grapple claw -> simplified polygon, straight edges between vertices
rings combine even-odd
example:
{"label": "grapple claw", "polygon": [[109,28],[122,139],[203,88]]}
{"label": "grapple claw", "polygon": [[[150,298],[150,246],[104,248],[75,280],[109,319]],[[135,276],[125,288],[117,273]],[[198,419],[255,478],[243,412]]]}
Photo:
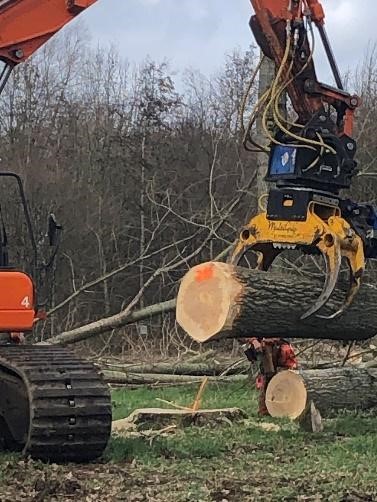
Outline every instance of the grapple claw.
{"label": "grapple claw", "polygon": [[316,302],[299,318],[302,320],[306,319],[319,311],[327,302],[333,292],[337,282],[341,264],[341,252],[339,243],[336,237],[330,234],[326,234],[324,239],[321,240],[317,245],[317,247],[321,252],[325,262],[325,268],[326,276],[324,285],[321,293]]}
{"label": "grapple claw", "polygon": [[364,255],[360,256],[360,251],[362,248],[361,242],[360,244],[356,249],[352,250],[343,250],[342,256],[346,257],[349,265],[350,273],[350,282],[346,297],[343,303],[339,309],[335,312],[331,314],[327,315],[318,315],[318,317],[325,319],[334,319],[338,317],[344,313],[347,308],[351,305],[359,289],[361,284],[361,278],[363,271],[363,267],[360,267],[360,260],[364,260],[363,256]]}
{"label": "grapple claw", "polygon": [[[364,269],[365,261],[363,240],[355,232],[350,225],[341,215],[338,207],[324,207],[329,213],[324,212],[322,205],[314,202],[308,205],[306,221],[280,221],[270,220],[265,212],[254,217],[242,231],[228,262],[237,266],[241,258],[249,249],[259,254],[256,269],[267,271],[276,257],[285,249],[305,249],[305,252],[313,253],[315,249],[319,250],[324,258],[326,270],[326,277],[322,291],[316,302],[299,319],[304,320],[315,314],[319,317],[333,319],[341,315],[351,304],[360,286],[360,279]],[[328,315],[317,315],[318,311],[327,303],[335,288],[338,279],[342,257],[347,258],[350,268],[350,286],[343,304],[336,312]]]}
{"label": "grapple claw", "polygon": [[347,296],[341,307],[335,312],[333,314],[327,315],[318,315],[317,317],[324,319],[334,319],[338,317],[344,313],[344,312],[351,304],[360,287],[360,283],[361,283],[360,279],[361,278],[357,279],[351,284],[349,289],[347,293]]}

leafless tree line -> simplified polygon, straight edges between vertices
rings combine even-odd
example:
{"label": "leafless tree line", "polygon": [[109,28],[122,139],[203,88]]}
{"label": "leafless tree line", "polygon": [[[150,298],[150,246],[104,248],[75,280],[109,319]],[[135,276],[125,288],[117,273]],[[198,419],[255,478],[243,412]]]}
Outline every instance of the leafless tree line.
{"label": "leafless tree line", "polygon": [[[81,30],[68,30],[25,64],[17,68],[0,102],[1,170],[11,170],[23,175],[41,253],[47,253],[45,244],[46,216],[52,210],[64,228],[63,241],[48,290],[48,320],[39,326],[38,337],[45,339],[93,321],[114,315],[131,307],[140,308],[175,297],[178,280],[193,263],[214,257],[230,244],[239,228],[256,205],[250,182],[254,173],[253,159],[245,155],[240,145],[238,113],[248,77],[255,63],[254,52],[230,54],[218,74],[210,78],[190,70],[180,77],[179,87],[169,63],[146,60],[138,67],[131,67],[114,48],[93,50],[87,44]],[[31,253],[22,214],[13,187],[7,185],[2,197],[1,207],[8,234],[12,264],[29,269]],[[141,343],[146,331],[166,345],[175,329],[170,316],[126,329]]]}
{"label": "leafless tree line", "polygon": [[[258,62],[258,53],[252,49],[245,53],[234,51],[225,57],[223,67],[210,78],[190,69],[178,78],[167,62],[157,62],[147,59],[138,67],[131,67],[120,55],[115,47],[93,49],[87,45],[85,33],[81,30],[68,30],[49,44],[27,63],[17,68],[0,102],[0,170],[12,170],[22,175],[31,208],[40,252],[45,253],[46,216],[52,210],[64,227],[62,246],[53,271],[53,279],[46,290],[48,319],[37,328],[38,339],[46,339],[98,320],[126,313],[175,298],[179,280],[191,265],[214,258],[232,243],[242,225],[257,207],[254,179],[256,172],[255,155],[244,151],[241,144],[239,112],[250,78]],[[367,202],[374,202],[376,166],[377,91],[376,78],[377,67],[374,50],[355,76],[356,88],[361,91],[364,103],[360,111],[358,124],[360,172],[353,195]],[[106,346],[146,350],[151,340],[163,351],[184,346],[187,341],[176,327],[171,313],[166,312],[145,322],[121,327],[111,324],[104,330]],[[21,209],[12,187],[7,185],[1,200],[1,209],[7,230],[12,261],[16,266],[30,268],[30,250]],[[256,90],[250,94],[249,108],[253,104],[256,94]]]}

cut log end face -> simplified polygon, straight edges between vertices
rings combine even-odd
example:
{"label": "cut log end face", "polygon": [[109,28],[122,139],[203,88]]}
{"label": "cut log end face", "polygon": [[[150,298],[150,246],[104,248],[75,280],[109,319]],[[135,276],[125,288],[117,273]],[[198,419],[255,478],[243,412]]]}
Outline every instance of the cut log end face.
{"label": "cut log end face", "polygon": [[294,419],[300,416],[306,408],[307,400],[307,391],[304,381],[300,375],[293,371],[289,370],[285,370],[278,373],[272,378],[268,385],[266,392],[266,406],[268,411],[272,417],[285,417]]}
{"label": "cut log end face", "polygon": [[177,301],[177,308],[176,313],[177,321],[184,330],[195,340],[199,342],[203,342],[213,337],[219,332],[226,328],[229,315],[230,308],[234,303],[234,299],[240,291],[241,287],[234,282],[229,283],[228,277],[229,275],[228,269],[225,264],[210,262],[193,267],[185,276],[180,286]]}

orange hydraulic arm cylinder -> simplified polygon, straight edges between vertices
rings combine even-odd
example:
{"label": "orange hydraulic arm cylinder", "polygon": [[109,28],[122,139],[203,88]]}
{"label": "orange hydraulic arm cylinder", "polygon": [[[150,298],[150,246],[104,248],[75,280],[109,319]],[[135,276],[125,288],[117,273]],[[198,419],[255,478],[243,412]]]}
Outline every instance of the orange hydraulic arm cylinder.
{"label": "orange hydraulic arm cylinder", "polygon": [[268,11],[272,18],[278,19],[291,20],[297,20],[302,19],[303,14],[310,14],[312,21],[319,25],[323,25],[325,16],[323,8],[319,0],[251,0],[251,3],[257,15],[258,15],[264,11]]}
{"label": "orange hydraulic arm cylinder", "polygon": [[[322,25],[324,21],[324,14],[321,4],[316,0],[250,0],[255,13],[251,18],[250,25],[257,42],[264,53],[275,62],[278,68],[282,63],[286,46],[286,30],[287,22],[298,25],[303,22],[304,16],[310,13],[310,19],[318,25]],[[317,81],[314,65],[310,58],[310,49],[307,39],[301,49],[302,57],[295,59],[293,73],[299,74],[302,78],[292,80],[288,86],[287,90],[295,109],[299,116],[300,121],[305,122],[322,106],[321,100],[308,96],[304,89],[305,80]]]}
{"label": "orange hydraulic arm cylinder", "polygon": [[24,61],[51,38],[55,34],[84,10],[94,4],[98,0],[0,0],[0,59],[12,66]]}
{"label": "orange hydraulic arm cylinder", "polygon": [[[286,88],[298,117],[298,122],[307,123],[319,111],[323,108],[324,102],[332,105],[338,112],[341,119],[339,123],[344,123],[339,132],[349,135],[352,130],[353,114],[354,109],[359,105],[359,99],[344,91],[338,68],[324,27],[325,14],[321,2],[317,0],[250,0],[255,13],[251,18],[250,25],[257,42],[264,54],[275,62],[278,68],[282,65],[286,54],[288,29],[291,39],[286,72],[290,71],[291,77],[288,81]],[[318,82],[309,41],[312,35],[312,24],[317,25],[337,86],[336,88]]]}

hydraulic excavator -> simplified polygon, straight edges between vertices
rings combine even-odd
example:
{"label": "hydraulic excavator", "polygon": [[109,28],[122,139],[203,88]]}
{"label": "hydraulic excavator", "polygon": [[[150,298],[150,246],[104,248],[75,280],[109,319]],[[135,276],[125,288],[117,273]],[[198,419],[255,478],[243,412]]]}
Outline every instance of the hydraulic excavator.
{"label": "hydraulic excavator", "polygon": [[[324,256],[327,272],[324,288],[316,304],[303,314],[303,318],[317,314],[326,303],[336,284],[342,256],[348,260],[351,273],[350,288],[344,303],[331,317],[339,316],[351,302],[358,290],[366,259],[377,257],[376,235],[377,217],[374,208],[343,199],[340,195],[341,189],[348,189],[357,170],[355,159],[356,145],[352,135],[354,113],[360,103],[359,98],[345,91],[325,30],[323,8],[318,0],[250,0],[255,12],[250,21],[252,31],[265,56],[275,62],[277,70],[274,81],[259,100],[245,132],[244,144],[248,150],[266,151],[269,156],[269,165],[266,179],[275,185],[269,190],[267,210],[254,217],[242,231],[230,261],[236,265],[249,249],[258,252],[258,268],[266,271],[282,250],[296,248],[306,253],[320,253]],[[109,391],[94,367],[64,349],[46,345],[21,345],[7,343],[0,346],[0,444],[42,459],[85,461],[100,456],[108,441],[111,425],[111,405]],[[4,88],[14,67],[23,62],[75,17],[97,0],[0,0],[0,58],[4,65],[0,77],[0,93]],[[10,333],[10,341],[17,339],[17,333],[30,333],[40,315],[38,298],[35,286],[37,279],[13,267],[8,258],[5,228],[0,231],[0,332]],[[318,29],[333,71],[336,87],[325,85],[318,81],[313,63],[314,27]],[[5,172],[0,175],[13,177],[17,183],[35,255],[34,273],[38,271],[36,246],[21,180],[15,174]],[[259,114],[270,143],[269,147],[259,144],[254,137],[254,123]],[[282,116],[279,104],[283,92],[288,94],[296,116],[290,120]],[[53,244],[59,229],[53,217],[49,221],[49,236]],[[268,127],[266,119],[273,116],[274,130]]]}

